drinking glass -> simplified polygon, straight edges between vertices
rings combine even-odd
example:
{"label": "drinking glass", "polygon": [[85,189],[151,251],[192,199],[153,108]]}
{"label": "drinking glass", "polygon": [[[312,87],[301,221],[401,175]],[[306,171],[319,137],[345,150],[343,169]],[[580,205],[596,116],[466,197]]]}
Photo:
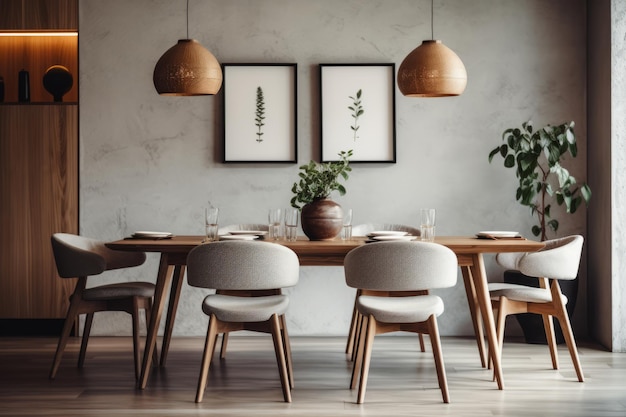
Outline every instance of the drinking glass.
{"label": "drinking glass", "polygon": [[297,237],[297,231],[299,214],[299,210],[295,208],[287,208],[285,211],[285,223],[286,241],[296,241]]}
{"label": "drinking glass", "polygon": [[352,224],[353,210],[351,209],[347,209],[344,213],[342,229],[341,234],[341,239],[344,240],[351,240],[352,236]]}
{"label": "drinking glass", "polygon": [[426,209],[420,209],[420,228],[421,240],[424,241],[433,242],[435,238],[435,221],[436,213],[435,209]]}
{"label": "drinking glass", "polygon": [[269,238],[274,240],[278,240],[282,238],[283,210],[278,208],[274,209],[270,209],[268,217],[269,223]]}
{"label": "drinking glass", "polygon": [[219,209],[210,205],[209,207],[205,208],[205,242],[210,242],[218,240],[218,217]]}

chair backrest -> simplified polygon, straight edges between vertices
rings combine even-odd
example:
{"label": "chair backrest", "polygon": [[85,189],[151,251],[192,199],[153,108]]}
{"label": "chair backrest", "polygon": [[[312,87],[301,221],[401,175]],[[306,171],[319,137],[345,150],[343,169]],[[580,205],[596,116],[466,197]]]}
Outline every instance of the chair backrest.
{"label": "chair backrest", "polygon": [[352,249],[347,255],[344,262],[344,267],[347,285],[354,288],[383,291],[411,291],[450,287],[455,285],[457,278],[458,261],[456,256],[452,250],[440,244],[425,242],[398,241],[371,243]]}
{"label": "chair backrest", "polygon": [[400,224],[378,223],[368,223],[364,224],[354,225],[352,229],[352,236],[365,236],[370,233],[374,231],[403,231],[407,232],[412,235],[416,236],[420,236],[420,232],[419,228],[414,227]]}
{"label": "chair backrest", "polygon": [[251,224],[234,224],[225,226],[218,229],[218,234],[225,234],[231,231],[239,231],[243,230],[250,231],[269,231],[269,224],[257,224],[253,223]]}
{"label": "chair backrest", "polygon": [[545,241],[545,247],[539,251],[526,253],[517,261],[518,270],[527,276],[569,280],[577,278],[584,239],[579,235],[572,235],[567,237]]}
{"label": "chair backrest", "polygon": [[130,252],[118,251],[107,248],[104,243],[98,240],[73,234],[63,233],[56,233],[51,236],[51,242],[56,264],[57,270],[60,277],[65,278],[85,277],[99,274],[106,270],[124,268],[137,266],[143,264],[147,258],[144,252]]}
{"label": "chair backrest", "polygon": [[281,245],[268,242],[248,241],[221,241],[198,246],[190,251],[187,260],[187,276],[189,285],[197,287],[224,290],[259,290],[283,288],[296,285],[299,278],[299,261],[297,255],[290,249]]}

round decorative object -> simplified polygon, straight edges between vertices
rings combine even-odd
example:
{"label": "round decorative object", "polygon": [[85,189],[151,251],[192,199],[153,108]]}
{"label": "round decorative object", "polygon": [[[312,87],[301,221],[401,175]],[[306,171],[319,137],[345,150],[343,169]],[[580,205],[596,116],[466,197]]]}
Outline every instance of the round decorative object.
{"label": "round decorative object", "polygon": [[403,95],[411,97],[435,97],[458,96],[465,90],[467,83],[467,73],[463,63],[456,53],[446,46],[439,40],[424,40],[420,46],[407,55],[399,67],[397,81],[398,86]]}
{"label": "round decorative object", "polygon": [[222,72],[221,67],[214,55],[201,45],[198,41],[191,39],[180,39],[178,43],[166,51],[157,62],[153,74],[153,82],[157,92],[161,95],[186,96],[213,95],[218,92],[222,84]]}
{"label": "round decorative object", "polygon": [[339,204],[330,199],[318,199],[302,207],[301,218],[302,228],[305,235],[311,240],[332,240],[339,234],[342,228],[343,220],[343,210]]}
{"label": "round decorative object", "polygon": [[73,77],[67,68],[61,65],[53,65],[46,70],[43,79],[44,88],[51,94],[52,94],[55,102],[62,102],[62,97],[73,87]]}

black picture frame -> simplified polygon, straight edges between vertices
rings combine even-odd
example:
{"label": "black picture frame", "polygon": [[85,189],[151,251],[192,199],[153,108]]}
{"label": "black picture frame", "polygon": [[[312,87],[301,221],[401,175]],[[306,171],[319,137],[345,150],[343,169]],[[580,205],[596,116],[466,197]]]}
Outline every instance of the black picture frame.
{"label": "black picture frame", "polygon": [[222,65],[223,77],[223,163],[297,163],[297,63],[226,63]]}
{"label": "black picture frame", "polygon": [[349,64],[319,64],[320,90],[320,110],[321,162],[339,161],[338,152],[353,150],[351,162],[396,163],[395,91],[395,63],[363,63]]}

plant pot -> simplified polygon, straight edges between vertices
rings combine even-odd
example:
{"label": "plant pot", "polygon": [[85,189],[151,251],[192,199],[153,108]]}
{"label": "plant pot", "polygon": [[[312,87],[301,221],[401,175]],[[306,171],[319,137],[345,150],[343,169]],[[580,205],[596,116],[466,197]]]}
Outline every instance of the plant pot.
{"label": "plant pot", "polygon": [[311,240],[332,240],[339,234],[342,228],[343,210],[339,204],[330,199],[318,199],[302,207],[301,218],[302,229],[305,235]]}
{"label": "plant pot", "polygon": [[[543,323],[541,315],[532,313],[525,313],[521,314],[516,314],[515,317],[523,331],[526,343],[533,344],[547,344]],[[567,297],[568,301],[566,307],[570,321],[574,310],[576,302],[578,290],[578,278],[571,280],[559,280],[559,285],[563,294]],[[516,270],[508,270],[504,272],[504,282],[509,283],[538,287],[538,278],[527,276]],[[554,320],[555,337],[557,344],[564,344],[564,339],[561,328],[557,320]]]}

